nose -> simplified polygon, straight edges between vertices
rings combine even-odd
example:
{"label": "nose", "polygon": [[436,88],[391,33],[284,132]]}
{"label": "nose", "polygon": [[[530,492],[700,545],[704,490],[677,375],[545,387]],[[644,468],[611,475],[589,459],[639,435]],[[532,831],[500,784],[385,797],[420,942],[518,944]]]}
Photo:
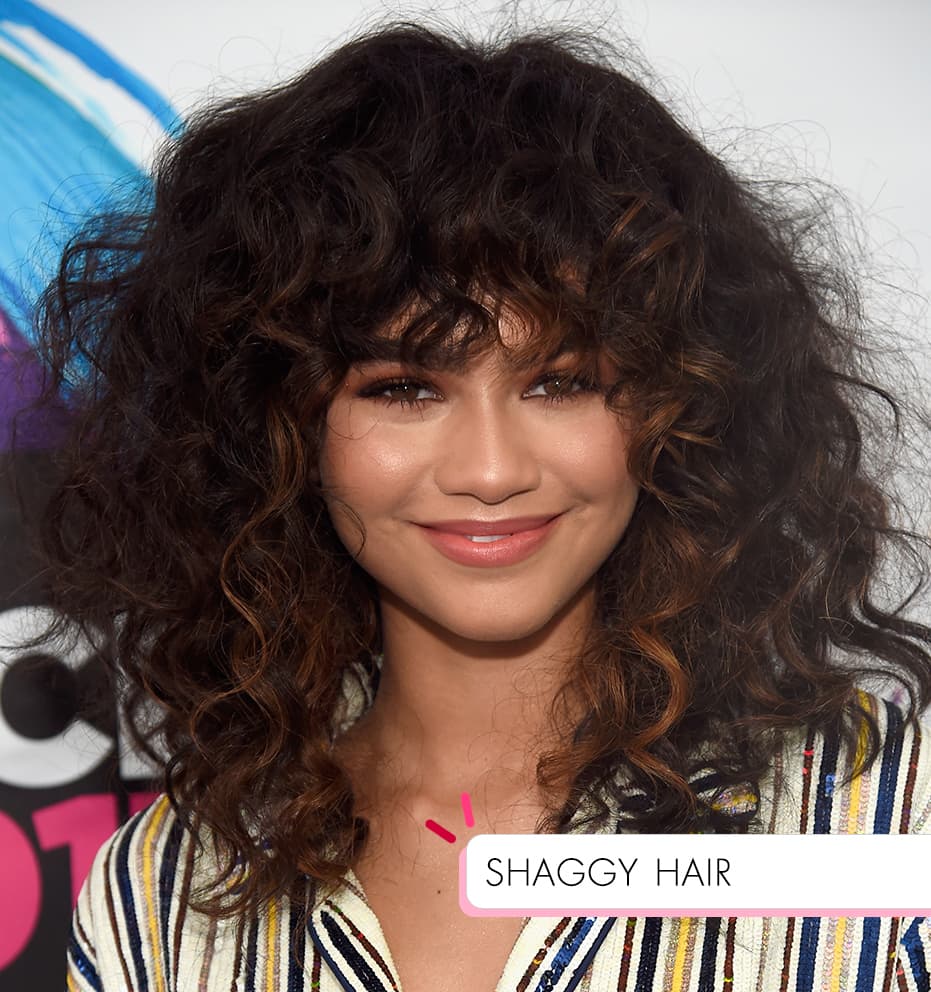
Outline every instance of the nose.
{"label": "nose", "polygon": [[435,470],[435,480],[441,491],[448,495],[469,495],[489,505],[500,503],[513,496],[535,490],[539,486],[541,477],[539,423],[533,431],[530,424],[523,423],[520,412],[499,399],[486,397],[480,401],[465,405],[447,421],[442,453]]}

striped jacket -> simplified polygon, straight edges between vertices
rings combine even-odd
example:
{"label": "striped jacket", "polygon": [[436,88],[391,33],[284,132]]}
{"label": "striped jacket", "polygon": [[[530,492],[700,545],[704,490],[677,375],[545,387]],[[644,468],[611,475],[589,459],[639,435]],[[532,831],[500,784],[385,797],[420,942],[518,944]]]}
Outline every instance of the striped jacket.
{"label": "striped jacket", "polygon": [[[123,826],[100,850],[78,899],[68,951],[68,988],[74,992],[351,992],[400,990],[383,932],[353,873],[337,895],[316,905],[306,928],[297,909],[281,899],[257,917],[216,922],[191,912],[186,900],[200,868],[192,841],[164,797]],[[931,918],[785,918],[533,917],[526,920],[497,985],[496,992],[800,992],[807,990],[928,990],[931,961]],[[758,833],[891,833],[928,831],[931,813],[931,727],[917,732],[904,728],[900,712],[892,703],[866,696],[883,729],[883,750],[873,767],[846,787],[839,784],[853,756],[835,742],[801,732],[786,742],[762,788]],[[449,977],[472,989],[469,975]],[[883,866],[851,866],[851,870],[881,871]]]}

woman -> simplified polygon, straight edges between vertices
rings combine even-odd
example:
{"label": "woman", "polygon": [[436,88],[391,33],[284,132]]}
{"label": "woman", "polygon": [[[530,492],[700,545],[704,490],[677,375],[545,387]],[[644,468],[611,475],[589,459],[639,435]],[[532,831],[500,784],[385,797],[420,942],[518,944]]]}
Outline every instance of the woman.
{"label": "woman", "polygon": [[[927,988],[928,929],[922,919],[469,919],[457,908],[456,851],[424,828],[425,819],[458,824],[460,793],[471,794],[478,832],[901,832],[927,829],[931,760],[917,715],[931,700],[930,629],[874,602],[882,555],[893,544],[925,569],[926,539],[891,526],[892,497],[860,460],[870,394],[902,404],[870,378],[852,283],[811,251],[811,217],[768,202],[699,144],[592,39],[553,33],[484,45],[401,24],[352,41],[285,86],[202,112],[159,160],[146,209],[100,220],[70,247],[42,312],[50,395],[65,389],[76,414],[73,445],[43,530],[56,604],[65,615],[111,635],[144,739],[168,752],[164,797],[125,826],[100,852],[76,908],[69,958],[70,989],[692,989]],[[856,687],[881,672],[905,688],[902,709]],[[159,703],[160,725],[143,727],[144,699]]]}

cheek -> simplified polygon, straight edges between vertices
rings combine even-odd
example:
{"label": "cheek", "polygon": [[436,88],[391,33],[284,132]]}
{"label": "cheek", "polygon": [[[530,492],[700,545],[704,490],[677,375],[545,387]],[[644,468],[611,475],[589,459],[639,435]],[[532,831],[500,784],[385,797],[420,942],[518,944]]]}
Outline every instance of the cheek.
{"label": "cheek", "polygon": [[318,461],[318,471],[322,486],[329,491],[342,491],[352,480],[354,460],[351,453],[358,447],[358,439],[355,435],[352,413],[352,404],[340,397],[333,401],[327,412],[321,438]]}
{"label": "cheek", "polygon": [[552,450],[558,459],[560,474],[579,495],[598,500],[613,499],[626,501],[630,491],[637,488],[627,469],[628,444],[626,435],[613,417],[609,419],[598,417],[578,425],[576,430],[559,440]]}
{"label": "cheek", "polygon": [[372,475],[372,468],[366,468],[370,461],[371,451],[371,436],[377,425],[364,420],[350,398],[338,397],[331,405],[328,411],[322,437],[318,467],[322,485],[328,491],[341,496],[347,496],[363,486],[366,475]]}
{"label": "cheek", "polygon": [[364,522],[367,512],[363,500],[360,504],[359,494],[364,494],[366,490],[360,457],[360,440],[349,433],[348,417],[330,411],[322,437],[318,461],[318,471],[322,493],[332,525],[344,546],[354,557],[358,557],[363,542]]}
{"label": "cheek", "polygon": [[359,459],[354,455],[358,451],[357,442],[335,437],[328,432],[321,447],[318,466],[321,483],[326,495],[344,495],[358,487],[359,467]]}
{"label": "cheek", "polygon": [[419,481],[423,478],[423,459],[415,457],[418,450],[408,439],[382,425],[371,423],[361,430],[356,422],[353,435],[343,429],[344,425],[329,422],[323,439],[318,463],[323,494],[334,529],[345,547],[365,567],[373,554],[377,555],[386,537],[390,539],[397,521],[410,515],[411,508],[416,502]]}
{"label": "cheek", "polygon": [[329,431],[321,448],[319,467],[321,482],[325,489],[351,502],[379,502],[408,489],[420,470],[416,446],[386,437],[377,429],[356,437],[339,436]]}

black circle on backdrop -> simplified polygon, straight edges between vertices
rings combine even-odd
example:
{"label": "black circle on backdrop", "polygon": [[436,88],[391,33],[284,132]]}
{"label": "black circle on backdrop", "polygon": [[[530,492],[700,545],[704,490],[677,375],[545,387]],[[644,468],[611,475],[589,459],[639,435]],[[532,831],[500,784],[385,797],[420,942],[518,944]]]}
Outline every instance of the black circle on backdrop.
{"label": "black circle on backdrop", "polygon": [[74,672],[58,657],[41,653],[20,655],[7,669],[0,690],[0,710],[7,725],[17,733],[28,739],[47,739],[61,734],[78,713],[78,682]]}

